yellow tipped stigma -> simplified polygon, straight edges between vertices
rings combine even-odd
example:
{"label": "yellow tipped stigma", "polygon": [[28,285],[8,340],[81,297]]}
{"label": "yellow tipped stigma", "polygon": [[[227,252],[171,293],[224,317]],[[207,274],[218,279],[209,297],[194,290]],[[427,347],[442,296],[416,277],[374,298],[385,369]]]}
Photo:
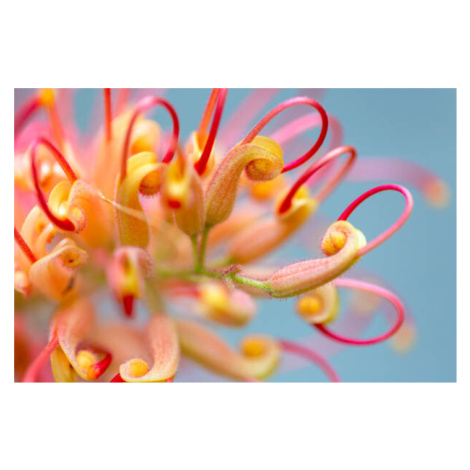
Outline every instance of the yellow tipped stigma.
{"label": "yellow tipped stigma", "polygon": [[437,180],[431,182],[425,186],[424,192],[429,201],[434,207],[439,208],[443,208],[447,206],[450,199],[450,195],[449,190],[446,184],[442,181]]}
{"label": "yellow tipped stigma", "polygon": [[146,196],[153,196],[157,192],[161,185],[162,179],[161,173],[158,171],[153,171],[143,178],[140,184],[139,188],[139,192]]}
{"label": "yellow tipped stigma", "polygon": [[277,195],[281,189],[285,187],[286,182],[285,178],[281,175],[280,175],[272,180],[257,182],[249,182],[248,188],[252,197],[259,200],[263,200],[270,199]]}
{"label": "yellow tipped stigma", "polygon": [[219,285],[210,284],[202,287],[200,294],[202,303],[218,311],[226,310],[229,306],[229,301],[226,290],[223,286]]}
{"label": "yellow tipped stigma", "polygon": [[283,151],[281,147],[277,142],[270,138],[265,136],[261,136],[259,135],[255,137],[251,143],[258,146],[262,147],[268,150],[282,159],[283,155]]}
{"label": "yellow tipped stigma", "polygon": [[55,98],[54,93],[54,91],[50,88],[45,88],[40,91],[39,96],[40,101],[43,106],[47,107],[51,107],[54,103]]}
{"label": "yellow tipped stigma", "polygon": [[98,362],[96,357],[94,354],[87,350],[82,350],[77,354],[76,359],[77,363],[81,369],[82,369],[87,373],[90,367],[94,365],[97,361]]}
{"label": "yellow tipped stigma", "polygon": [[306,185],[302,185],[297,191],[295,194],[293,199],[296,200],[301,200],[306,199],[308,198],[310,193],[308,188]]}
{"label": "yellow tipped stigma", "polygon": [[65,250],[59,255],[65,266],[70,267],[74,267],[80,265],[83,259],[82,255],[78,249],[68,249],[70,250]]}
{"label": "yellow tipped stigma", "polygon": [[309,317],[318,313],[322,310],[323,306],[323,302],[321,300],[318,296],[306,296],[299,299],[296,306],[297,312],[302,316],[307,316]]}
{"label": "yellow tipped stigma", "polygon": [[128,369],[129,373],[132,377],[137,378],[141,377],[148,373],[150,369],[147,363],[141,359],[134,359],[129,362]]}
{"label": "yellow tipped stigma", "polygon": [[241,345],[241,349],[244,355],[252,358],[262,356],[266,351],[266,344],[261,339],[255,338],[245,338]]}
{"label": "yellow tipped stigma", "polygon": [[410,323],[404,323],[400,329],[397,332],[391,339],[391,345],[394,350],[400,353],[405,353],[409,351],[414,345],[416,341],[416,329],[414,325]]}
{"label": "yellow tipped stigma", "polygon": [[346,242],[346,235],[342,231],[336,230],[330,232],[327,236],[323,238],[321,245],[321,249],[327,256],[331,256],[339,252],[344,246]]}

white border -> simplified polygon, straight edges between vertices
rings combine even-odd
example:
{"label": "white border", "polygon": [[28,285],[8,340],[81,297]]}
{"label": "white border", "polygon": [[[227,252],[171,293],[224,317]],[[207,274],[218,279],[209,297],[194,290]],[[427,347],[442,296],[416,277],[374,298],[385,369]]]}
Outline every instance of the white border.
{"label": "white border", "polygon": [[[417,2],[332,2],[327,5],[292,1],[281,5],[266,1],[257,9],[253,2],[224,3],[178,2],[172,12],[155,2],[114,3],[82,2],[78,6],[55,2],[24,2],[2,14],[6,24],[1,33],[4,49],[1,121],[2,137],[2,196],[11,201],[12,181],[13,87],[54,86],[210,87],[215,85],[243,87],[458,87],[458,227],[459,231],[458,272],[459,293],[466,292],[467,224],[469,134],[467,52],[464,48],[467,15],[452,1],[434,6]],[[12,241],[9,231],[2,231],[2,288],[9,305],[2,318],[2,424],[7,468],[25,468],[34,465],[62,468],[128,466],[248,468],[305,468],[317,464],[319,468],[424,468],[433,464],[453,468],[469,468],[464,430],[468,422],[469,373],[468,360],[469,309],[466,297],[458,297],[458,384],[349,384],[340,386],[299,384],[222,385],[178,384],[161,388],[146,386],[136,388],[99,386],[81,387],[12,385],[12,297],[11,293]],[[12,220],[12,203],[8,203],[8,220]]]}

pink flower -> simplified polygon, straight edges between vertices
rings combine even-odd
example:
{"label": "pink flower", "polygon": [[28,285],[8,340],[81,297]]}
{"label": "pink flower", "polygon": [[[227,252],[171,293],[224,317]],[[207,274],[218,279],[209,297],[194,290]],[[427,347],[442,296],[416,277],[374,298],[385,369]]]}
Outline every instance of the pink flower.
{"label": "pink flower", "polygon": [[[20,356],[16,373],[25,381],[40,380],[51,370],[56,381],[173,382],[182,354],[219,374],[240,381],[262,381],[276,372],[283,353],[295,354],[317,364],[333,382],[340,380],[327,361],[311,348],[263,334],[246,336],[238,352],[200,321],[238,329],[250,323],[257,313],[256,299],[298,297],[296,309],[303,319],[332,341],[355,345],[373,344],[403,332],[398,347],[404,348],[415,331],[400,329],[405,319],[404,307],[395,294],[377,285],[340,276],[400,229],[411,214],[413,202],[410,192],[399,184],[379,185],[355,199],[324,234],[321,245],[324,256],[269,269],[253,264],[284,246],[309,220],[315,220],[317,210],[361,160],[355,147],[342,144],[342,125],[311,97],[294,97],[275,106],[249,131],[240,117],[256,115],[276,90],[257,90],[241,105],[225,128],[222,123],[227,89],[213,89],[198,127],[184,145],[180,145],[180,117],[172,104],[161,96],[145,96],[132,105],[128,100],[128,93],[121,90],[113,107],[113,90],[104,89],[104,126],[95,135],[77,139],[80,133],[73,120],[61,116],[60,100],[70,92],[47,90],[38,91],[17,113],[15,124],[15,278],[18,325],[26,324],[20,312],[34,313],[39,300],[53,305],[48,344],[25,369],[34,349],[23,329],[17,331]],[[397,316],[388,332],[367,340],[342,336],[334,332],[333,323],[341,311],[337,288],[353,289],[377,296],[392,304]],[[395,223],[368,244],[363,233],[347,220],[356,207],[369,197],[383,191],[397,191],[405,197],[405,210]],[[445,201],[445,184],[420,166],[407,173],[408,163],[402,162],[404,178],[437,204]],[[282,146],[312,128],[320,126],[320,133],[307,152],[295,159],[285,154]],[[287,110],[311,107],[315,112],[284,123],[268,135],[260,134],[269,122]],[[172,119],[171,133],[142,115],[154,106],[162,106]],[[95,296],[110,295],[117,307],[112,318],[107,318]],[[34,118],[41,109],[46,111],[47,125],[35,128]],[[324,143],[330,126],[332,137],[326,152],[310,164]],[[374,162],[368,161],[363,177],[373,177]],[[300,172],[295,180],[290,177],[292,170]],[[237,131],[239,143],[232,144]]]}

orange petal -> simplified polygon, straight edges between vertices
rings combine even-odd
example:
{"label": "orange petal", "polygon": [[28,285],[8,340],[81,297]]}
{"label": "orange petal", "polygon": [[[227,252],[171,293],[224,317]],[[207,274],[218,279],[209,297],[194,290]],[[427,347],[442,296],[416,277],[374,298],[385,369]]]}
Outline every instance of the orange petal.
{"label": "orange petal", "polygon": [[[163,173],[166,168],[165,164],[157,163],[157,156],[151,152],[143,152],[130,158],[127,163],[127,175],[118,187],[116,200],[118,204],[135,211],[142,213],[142,208],[139,198],[139,192],[143,190],[144,194],[149,195],[155,194],[160,189]],[[149,242],[149,229],[147,221],[135,217],[123,211],[117,210],[117,220],[120,240],[123,245],[137,246],[142,248],[146,248]]]}
{"label": "orange petal", "polygon": [[242,343],[242,353],[236,352],[219,337],[212,332],[193,322],[179,320],[177,324],[179,339],[183,353],[215,372],[225,376],[239,380],[248,381],[265,378],[275,370],[280,360],[280,348],[276,341],[267,336],[249,336]]}
{"label": "orange petal", "polygon": [[[52,321],[52,335],[56,335],[62,352],[57,353],[52,359],[53,372],[55,377],[67,381],[71,380],[71,371],[67,370],[66,358],[77,374],[85,380],[96,380],[103,372],[102,368],[97,368],[101,363],[99,356],[95,351],[87,348],[78,349],[81,344],[89,342],[90,335],[94,326],[95,318],[94,309],[92,303],[84,299],[78,299],[72,303],[64,306],[57,312]],[[106,354],[105,359],[107,355],[111,359],[110,355]]]}
{"label": "orange petal", "polygon": [[180,354],[177,333],[173,322],[168,316],[161,314],[156,314],[150,321],[147,327],[147,339],[151,357],[153,361],[152,367],[144,358],[134,358],[121,365],[120,370],[120,375],[125,382],[161,382],[173,377],[176,373],[178,366]]}
{"label": "orange petal", "polygon": [[337,317],[340,305],[339,298],[336,287],[330,283],[319,287],[299,297],[296,306],[296,310],[303,319],[311,323],[320,324],[331,322]]}
{"label": "orange petal", "polygon": [[231,290],[222,283],[210,283],[203,284],[198,295],[200,299],[198,307],[199,312],[205,317],[213,321],[229,326],[240,327],[245,325],[253,319],[256,313],[257,306],[249,294],[238,289]]}
{"label": "orange petal", "polygon": [[42,294],[54,300],[61,300],[68,294],[76,290],[74,285],[75,279],[75,271],[86,261],[88,256],[86,252],[80,249],[73,240],[66,238],[59,243],[52,251],[49,255],[45,256],[32,265],[28,275],[34,288]]}
{"label": "orange petal", "polygon": [[282,155],[282,149],[273,141],[266,137],[258,136],[250,143],[234,147],[218,165],[215,170],[206,192],[206,223],[211,226],[226,220],[230,216],[237,196],[237,191],[240,177],[244,169],[249,178],[256,181],[267,181],[275,178],[280,174],[284,166]]}

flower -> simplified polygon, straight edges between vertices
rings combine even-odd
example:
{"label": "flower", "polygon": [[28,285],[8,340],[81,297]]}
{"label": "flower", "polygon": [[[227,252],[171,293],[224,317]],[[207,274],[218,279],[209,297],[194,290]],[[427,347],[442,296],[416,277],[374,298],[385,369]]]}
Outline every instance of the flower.
{"label": "flower", "polygon": [[[342,143],[341,124],[312,97],[294,97],[277,104],[248,132],[239,116],[256,115],[276,90],[255,90],[225,126],[221,125],[228,90],[213,89],[198,127],[183,146],[180,141],[180,116],[170,102],[161,96],[143,96],[133,104],[128,99],[129,90],[120,90],[113,108],[113,90],[104,89],[104,128],[80,142],[78,129],[69,115],[64,121],[60,104],[72,90],[40,90],[18,111],[15,120],[15,237],[16,343],[21,354],[15,376],[25,382],[47,378],[50,369],[56,381],[171,382],[177,377],[181,356],[187,356],[216,373],[235,380],[261,381],[275,373],[284,353],[305,357],[323,370],[330,380],[339,381],[337,374],[319,353],[310,347],[262,334],[246,336],[237,352],[204,323],[240,328],[250,323],[257,313],[257,298],[283,299],[297,296],[296,310],[303,320],[332,342],[351,345],[366,345],[384,341],[397,334],[396,348],[405,350],[416,330],[399,297],[378,284],[341,276],[401,228],[410,215],[414,204],[411,192],[400,184],[386,184],[375,187],[356,198],[326,231],[320,244],[324,256],[271,269],[255,264],[284,245],[313,219],[325,200],[357,165],[363,165],[362,178],[372,177],[378,161],[361,162],[356,148]],[[338,288],[351,289],[388,302],[395,310],[394,324],[378,337],[363,339],[336,333],[333,325],[342,312]],[[397,221],[371,242],[347,219],[367,198],[384,191],[399,192],[405,199],[405,208]],[[420,190],[434,205],[444,205],[447,195],[445,183],[422,167],[394,161],[395,175]],[[37,355],[37,339],[28,344],[32,328],[27,322],[43,304],[52,307],[47,346]],[[283,152],[286,144],[316,126],[320,133],[307,152],[294,160]],[[297,108],[313,108],[314,113],[289,120],[267,135],[260,134],[273,119]],[[143,116],[155,106],[163,107],[173,121],[171,133],[162,129],[159,124]],[[111,294],[117,308],[109,320],[96,296]],[[312,162],[324,144],[329,128],[332,134],[326,151]],[[144,305],[145,321],[136,318],[137,306]],[[45,109],[47,121],[40,127],[35,120]],[[372,311],[378,302],[361,301]],[[239,143],[231,143],[238,131]],[[381,159],[383,167],[391,163]]]}

